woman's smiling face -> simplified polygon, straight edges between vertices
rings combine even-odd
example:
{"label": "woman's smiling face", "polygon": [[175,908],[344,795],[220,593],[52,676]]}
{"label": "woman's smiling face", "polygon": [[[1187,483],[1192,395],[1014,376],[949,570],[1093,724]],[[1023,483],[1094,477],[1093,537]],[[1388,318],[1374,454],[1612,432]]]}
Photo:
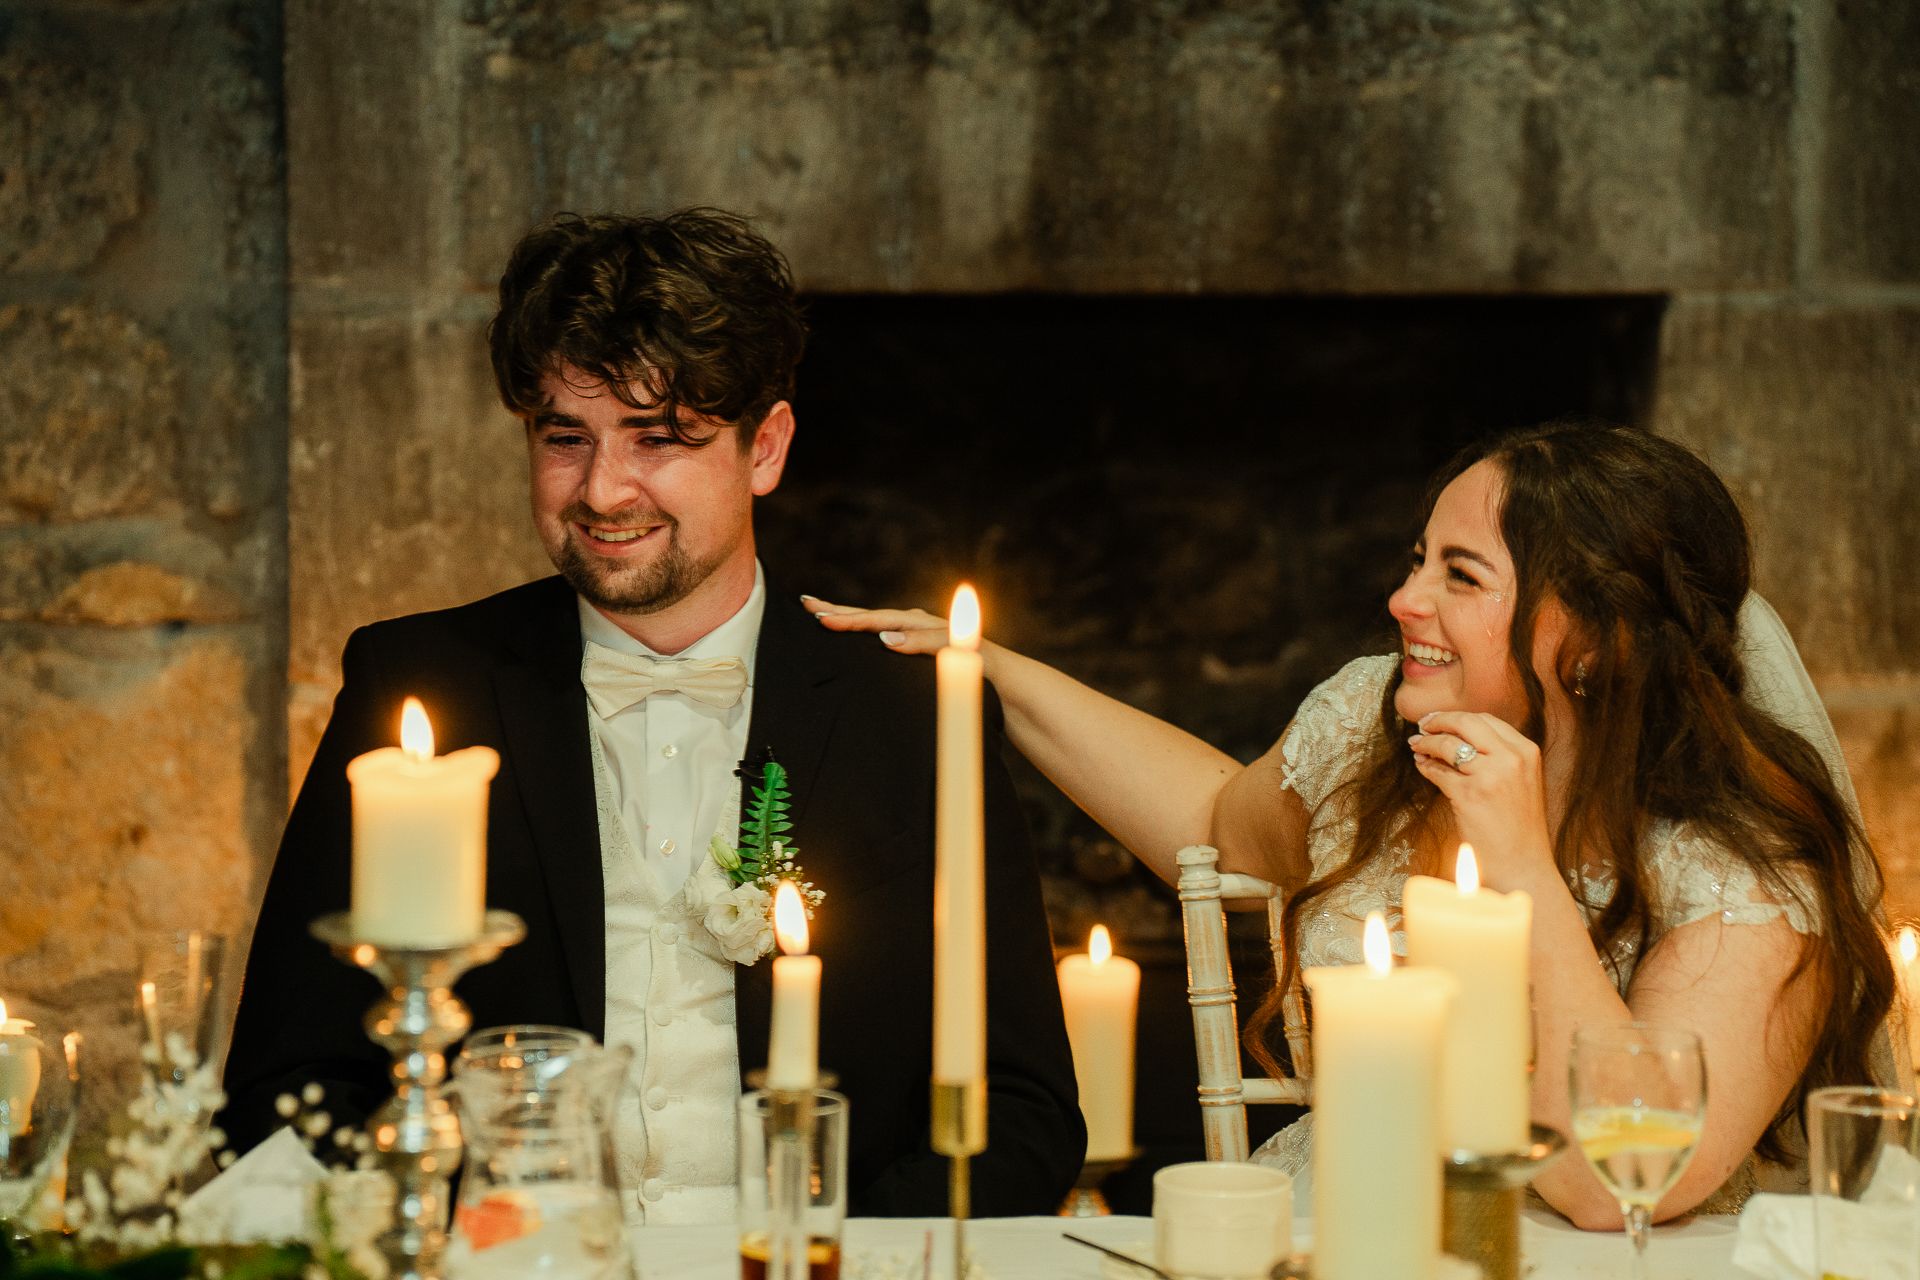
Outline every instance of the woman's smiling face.
{"label": "woman's smiling face", "polygon": [[[1483,460],[1460,475],[1442,491],[1413,555],[1410,573],[1388,603],[1403,635],[1403,680],[1394,698],[1396,711],[1410,722],[1437,711],[1476,711],[1494,715],[1519,728],[1527,722],[1526,692],[1509,658],[1509,634],[1515,595],[1515,569],[1498,524],[1504,479],[1496,465]],[[1554,630],[1543,615],[1539,633]]]}

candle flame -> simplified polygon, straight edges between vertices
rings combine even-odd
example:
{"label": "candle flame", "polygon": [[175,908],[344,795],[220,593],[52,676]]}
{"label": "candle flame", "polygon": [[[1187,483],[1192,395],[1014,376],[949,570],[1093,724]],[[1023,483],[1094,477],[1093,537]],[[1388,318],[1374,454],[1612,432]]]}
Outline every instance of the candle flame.
{"label": "candle flame", "polygon": [[781,951],[786,954],[806,954],[809,947],[809,931],[806,912],[798,889],[792,880],[782,880],[779,884],[774,898],[773,915],[776,938]]}
{"label": "candle flame", "polygon": [[[1920,951],[1920,939],[1916,938],[1916,932],[1910,925],[1902,928],[1898,936],[1898,948],[1903,963],[1911,965]],[[4,1018],[3,1007],[0,1007],[0,1018]]]}
{"label": "candle flame", "polygon": [[408,697],[403,704],[400,735],[402,748],[417,763],[433,758],[435,747],[433,729],[422,704],[418,698]]}
{"label": "candle flame", "polygon": [[1104,925],[1095,924],[1091,931],[1089,939],[1089,955],[1091,964],[1097,966],[1105,963],[1112,955],[1112,947],[1110,933]]}
{"label": "candle flame", "polygon": [[1392,954],[1390,941],[1383,914],[1373,910],[1366,918],[1363,940],[1363,952],[1366,963],[1376,975],[1385,976],[1392,970]]}
{"label": "candle flame", "polygon": [[7,1010],[4,999],[0,999],[0,1023],[7,1021]]}
{"label": "candle flame", "polygon": [[157,991],[156,984],[151,981],[143,981],[140,985],[140,991],[143,1008],[149,1012],[153,1011],[157,1004]]}
{"label": "candle flame", "polygon": [[1469,895],[1477,892],[1480,887],[1480,878],[1475,854],[1470,844],[1462,843],[1459,849],[1456,865],[1456,885],[1461,895]]}
{"label": "candle flame", "polygon": [[969,584],[962,583],[955,592],[949,617],[949,633],[950,643],[953,647],[971,650],[978,649],[982,630],[980,603],[975,589]]}

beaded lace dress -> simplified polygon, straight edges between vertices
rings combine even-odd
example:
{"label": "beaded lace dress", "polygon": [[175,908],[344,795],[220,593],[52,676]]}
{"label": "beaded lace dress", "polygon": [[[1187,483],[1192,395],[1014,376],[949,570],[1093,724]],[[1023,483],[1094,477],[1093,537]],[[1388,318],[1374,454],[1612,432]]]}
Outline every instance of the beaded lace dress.
{"label": "beaded lace dress", "polygon": [[[1382,696],[1399,660],[1395,654],[1355,659],[1303,701],[1282,744],[1286,786],[1297,792],[1311,816],[1308,845],[1315,880],[1345,864],[1357,824],[1338,788],[1365,760],[1371,735],[1377,733]],[[1656,935],[1717,915],[1724,925],[1764,924],[1781,918],[1798,933],[1817,932],[1819,925],[1797,902],[1778,903],[1765,895],[1752,869],[1718,845],[1669,822],[1650,829],[1642,865],[1648,868]],[[1397,956],[1406,952],[1400,901],[1415,853],[1411,844],[1395,843],[1350,880],[1325,894],[1300,921],[1295,943],[1302,968],[1362,963],[1362,932],[1368,912],[1383,911]],[[1806,1169],[1782,1169],[1750,1157],[1698,1211],[1731,1213],[1755,1190],[1805,1190]],[[1311,1113],[1263,1143],[1251,1159],[1301,1175],[1309,1166],[1313,1126]],[[1590,872],[1569,882],[1588,922],[1610,901],[1616,885],[1611,877]],[[1622,940],[1614,945],[1612,972],[1623,995],[1639,958],[1634,940]]]}

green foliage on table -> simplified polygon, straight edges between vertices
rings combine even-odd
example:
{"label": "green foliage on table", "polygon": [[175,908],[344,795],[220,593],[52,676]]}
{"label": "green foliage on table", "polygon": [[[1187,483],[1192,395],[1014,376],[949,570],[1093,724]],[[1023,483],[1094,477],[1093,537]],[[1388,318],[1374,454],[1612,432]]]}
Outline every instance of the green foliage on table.
{"label": "green foliage on table", "polygon": [[[306,1244],[191,1247],[169,1246],[130,1257],[115,1257],[111,1251],[97,1246],[82,1247],[61,1233],[43,1232],[19,1242],[4,1222],[0,1222],[0,1280],[199,1280],[217,1275],[221,1280],[301,1280],[316,1259]],[[365,1280],[341,1260],[326,1259],[330,1280]]]}

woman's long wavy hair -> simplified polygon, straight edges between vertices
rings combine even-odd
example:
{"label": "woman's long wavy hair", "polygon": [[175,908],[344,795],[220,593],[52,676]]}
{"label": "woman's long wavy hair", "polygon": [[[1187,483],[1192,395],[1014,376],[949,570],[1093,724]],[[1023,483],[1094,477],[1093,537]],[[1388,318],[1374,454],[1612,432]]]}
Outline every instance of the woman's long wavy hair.
{"label": "woman's long wavy hair", "polygon": [[[1869,1048],[1896,994],[1892,965],[1875,911],[1881,884],[1865,839],[1818,752],[1800,736],[1745,700],[1737,615],[1751,583],[1747,528],[1725,484],[1687,448],[1641,430],[1583,423],[1557,423],[1500,436],[1463,452],[1435,478],[1426,512],[1451,481],[1484,460],[1504,475],[1499,526],[1516,568],[1515,605],[1508,646],[1530,707],[1522,732],[1546,749],[1543,677],[1574,693],[1576,663],[1586,654],[1582,696],[1570,697],[1579,733],[1554,854],[1564,873],[1612,875],[1618,887],[1589,930],[1597,951],[1611,963],[1615,942],[1630,941],[1641,955],[1659,939],[1644,839],[1656,821],[1683,822],[1747,863],[1774,900],[1798,902],[1821,929],[1805,937],[1794,975],[1811,974],[1828,996],[1807,1067],[1757,1147],[1763,1158],[1789,1160],[1789,1128],[1813,1087],[1870,1081]],[[1357,826],[1348,861],[1294,895],[1285,910],[1286,937],[1296,940],[1303,913],[1394,843],[1427,835],[1441,794],[1416,771],[1394,703],[1401,676],[1396,671],[1383,696],[1373,754],[1331,802],[1349,805]],[[1287,948],[1286,971],[1249,1026],[1250,1046],[1270,1072],[1281,1073],[1266,1035],[1297,972],[1296,947]],[[1542,606],[1556,599],[1568,611],[1569,635],[1551,672],[1535,672],[1531,656]]]}

